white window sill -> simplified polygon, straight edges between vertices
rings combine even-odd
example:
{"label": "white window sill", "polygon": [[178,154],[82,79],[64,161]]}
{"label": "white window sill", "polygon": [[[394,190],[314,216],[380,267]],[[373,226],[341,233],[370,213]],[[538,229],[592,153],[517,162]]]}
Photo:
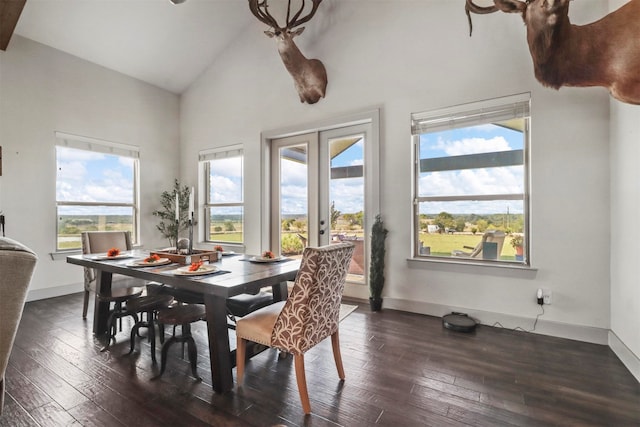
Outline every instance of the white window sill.
{"label": "white window sill", "polygon": [[503,262],[475,262],[470,260],[466,260],[439,258],[408,258],[407,261],[409,268],[444,271],[461,272],[476,272],[481,271],[487,274],[494,274],[498,276],[502,276],[506,275],[527,278],[534,278],[537,274],[538,269],[529,265]]}

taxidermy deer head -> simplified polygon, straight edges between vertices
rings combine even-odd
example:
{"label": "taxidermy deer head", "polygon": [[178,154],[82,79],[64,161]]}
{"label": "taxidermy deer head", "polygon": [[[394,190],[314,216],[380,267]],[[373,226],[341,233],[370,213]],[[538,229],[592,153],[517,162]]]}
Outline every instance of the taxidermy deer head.
{"label": "taxidermy deer head", "polygon": [[521,13],[527,29],[527,40],[534,65],[535,77],[544,85],[557,89],[562,86],[574,86],[578,87],[601,86],[608,88],[612,96],[622,102],[633,104],[640,104],[640,0],[631,0],[620,8],[597,21],[583,26],[571,25],[568,15],[569,0],[494,0],[494,6],[482,7],[474,4],[473,0],[466,0],[466,8],[471,32],[471,18],[470,13],[485,14],[499,10],[509,13]]}
{"label": "taxidermy deer head", "polygon": [[301,16],[305,6],[305,0],[301,0],[301,7],[295,14],[291,15],[291,0],[288,0],[286,19],[286,25],[281,27],[273,16],[269,14],[267,0],[249,0],[249,8],[256,18],[270,27],[271,31],[264,31],[267,36],[276,38],[278,51],[286,68],[292,76],[301,101],[314,105],[320,98],[324,97],[327,84],[327,76],[325,68],[322,62],[316,59],[308,59],[303,55],[292,39],[303,32],[304,28],[299,26],[311,20],[322,0],[312,0],[312,8],[306,15]]}

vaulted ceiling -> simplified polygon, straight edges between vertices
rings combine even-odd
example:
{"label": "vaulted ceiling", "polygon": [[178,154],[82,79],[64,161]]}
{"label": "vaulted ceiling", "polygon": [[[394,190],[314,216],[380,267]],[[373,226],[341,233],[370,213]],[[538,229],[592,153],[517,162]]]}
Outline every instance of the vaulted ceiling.
{"label": "vaulted ceiling", "polygon": [[[240,32],[256,28],[257,23],[249,11],[245,0],[189,0],[176,6],[168,0],[27,0],[13,33],[27,38],[160,87],[175,93],[181,93],[215,60],[216,56],[228,46]],[[15,5],[23,0],[0,0],[0,19],[1,33],[7,31],[2,10],[8,4]],[[12,46],[10,41],[5,51],[10,52]]]}

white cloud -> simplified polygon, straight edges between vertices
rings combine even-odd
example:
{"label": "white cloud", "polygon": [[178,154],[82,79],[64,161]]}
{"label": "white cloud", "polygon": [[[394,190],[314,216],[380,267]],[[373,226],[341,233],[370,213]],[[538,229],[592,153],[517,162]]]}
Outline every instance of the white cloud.
{"label": "white cloud", "polygon": [[507,151],[511,150],[508,141],[500,136],[488,139],[482,138],[466,138],[459,140],[448,141],[441,138],[439,138],[433,148],[444,151],[448,156],[453,156],[503,151]]}

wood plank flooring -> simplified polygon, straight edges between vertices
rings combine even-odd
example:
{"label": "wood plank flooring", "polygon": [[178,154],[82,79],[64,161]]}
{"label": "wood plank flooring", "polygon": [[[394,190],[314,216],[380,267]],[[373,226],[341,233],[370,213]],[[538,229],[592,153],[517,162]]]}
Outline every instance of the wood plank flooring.
{"label": "wood plank flooring", "polygon": [[363,304],[342,322],[340,333],[342,354],[347,378],[341,385],[337,377],[329,339],[307,353],[305,360],[313,415],[303,416],[296,386],[292,357],[280,359],[273,349],[256,356],[247,365],[244,385],[220,396],[211,390],[205,326],[201,321],[192,328],[199,350],[198,369],[204,382],[193,381],[187,360],[181,358],[181,345],[175,345],[170,352],[167,370],[161,379],[151,380],[160,370],[152,364],[147,339],[137,339],[136,352],[128,357],[130,323],[125,321],[117,342],[108,352],[100,352],[102,344],[91,335],[91,321],[81,319],[81,294],[27,303],[6,375],[7,394],[0,426],[333,426],[640,426],[640,385],[608,347],[480,325],[471,335],[443,329],[440,318],[386,310],[374,314]]}

